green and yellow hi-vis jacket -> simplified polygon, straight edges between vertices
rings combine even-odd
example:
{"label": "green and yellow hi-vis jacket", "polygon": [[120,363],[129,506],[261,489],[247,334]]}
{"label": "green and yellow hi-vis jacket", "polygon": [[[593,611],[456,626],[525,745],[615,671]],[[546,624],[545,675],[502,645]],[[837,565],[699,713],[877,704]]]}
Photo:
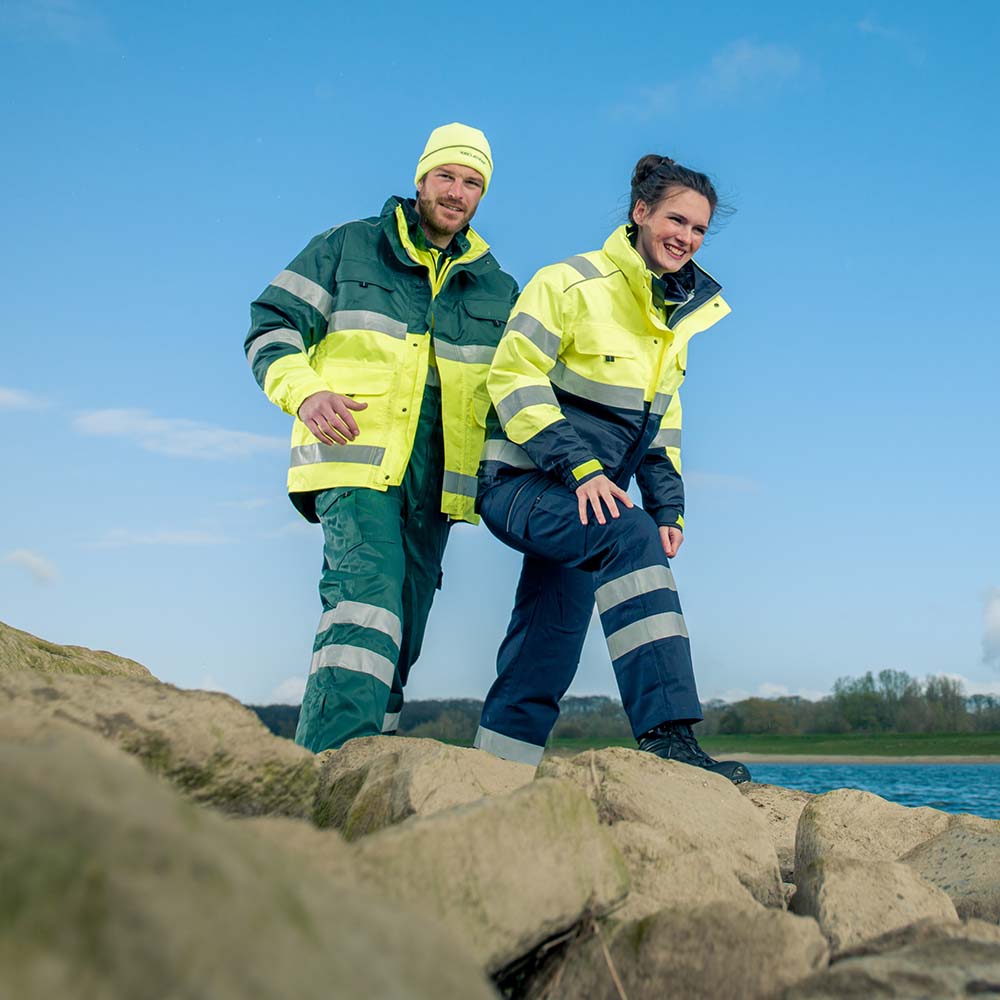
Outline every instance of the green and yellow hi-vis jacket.
{"label": "green and yellow hi-vis jacket", "polygon": [[689,339],[729,313],[718,282],[691,261],[671,287],[683,293],[676,302],[654,301],[654,279],[623,226],[612,233],[602,248],[541,269],[528,283],[516,303],[491,367],[487,385],[497,412],[491,411],[480,474],[483,487],[517,470],[539,468],[561,480],[571,490],[602,472],[624,488],[635,474],[646,509],[660,526],[683,526],[684,500],[680,453],[682,412],[678,390],[684,380]]}
{"label": "green and yellow hi-vis jacket", "polygon": [[343,446],[319,442],[298,418],[293,425],[288,489],[294,504],[309,520],[316,520],[313,503],[314,492],[334,487],[357,486],[382,490],[401,484],[416,432],[425,385],[440,380],[445,467],[441,510],[453,518],[475,523],[476,475],[490,402],[485,386],[486,374],[517,291],[515,280],[500,269],[484,240],[471,228],[456,236],[456,251],[449,255],[425,244],[412,201],[389,198],[379,216],[344,224],[315,237],[251,305],[251,327],[244,344],[255,379],[271,401],[294,417],[305,398],[319,391],[335,391],[369,404],[355,415],[360,435]]}

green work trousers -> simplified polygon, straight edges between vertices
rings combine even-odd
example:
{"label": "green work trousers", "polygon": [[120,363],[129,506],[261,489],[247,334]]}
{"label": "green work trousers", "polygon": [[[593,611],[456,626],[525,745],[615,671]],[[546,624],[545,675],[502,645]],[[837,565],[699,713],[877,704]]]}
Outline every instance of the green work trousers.
{"label": "green work trousers", "polygon": [[297,743],[315,752],[340,746],[350,738],[395,731],[403,704],[403,688],[420,650],[433,597],[441,582],[441,564],[451,523],[441,511],[443,456],[439,388],[430,386],[425,390],[415,441],[402,484],[384,491],[352,487],[332,488],[316,495],[316,511],[324,532],[324,560],[319,589],[323,610],[314,643],[314,652],[295,739]]}

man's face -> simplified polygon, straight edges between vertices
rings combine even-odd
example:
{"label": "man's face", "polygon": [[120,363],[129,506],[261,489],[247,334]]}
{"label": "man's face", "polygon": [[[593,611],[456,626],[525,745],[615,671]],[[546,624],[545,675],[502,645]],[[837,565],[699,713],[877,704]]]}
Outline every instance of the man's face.
{"label": "man's face", "polygon": [[432,168],[417,184],[417,206],[424,229],[431,241],[439,245],[447,245],[453,236],[467,225],[474,215],[483,193],[484,178],[475,169],[455,164],[448,164]]}

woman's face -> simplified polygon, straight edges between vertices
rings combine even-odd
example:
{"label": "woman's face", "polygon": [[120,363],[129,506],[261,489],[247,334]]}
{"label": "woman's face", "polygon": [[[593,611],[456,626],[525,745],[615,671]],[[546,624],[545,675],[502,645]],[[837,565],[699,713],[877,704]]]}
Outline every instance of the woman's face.
{"label": "woman's face", "polygon": [[633,218],[638,227],[636,248],[650,270],[659,275],[680,270],[700,248],[711,219],[711,206],[704,196],[686,187],[674,187],[652,209],[643,201],[638,201],[633,212]]}

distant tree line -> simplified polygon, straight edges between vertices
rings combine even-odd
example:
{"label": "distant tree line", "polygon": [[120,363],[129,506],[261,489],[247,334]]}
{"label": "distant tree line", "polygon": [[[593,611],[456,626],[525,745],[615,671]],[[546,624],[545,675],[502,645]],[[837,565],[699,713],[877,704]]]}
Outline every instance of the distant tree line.
{"label": "distant tree line", "polygon": [[[750,698],[732,703],[714,700],[703,706],[705,721],[697,727],[700,736],[750,734],[796,735],[843,733],[944,733],[1000,731],[1000,698],[990,695],[965,695],[961,682],[946,676],[930,676],[921,681],[899,670],[884,670],[855,678],[841,677],[834,685],[832,694],[814,702],[800,697]],[[472,743],[478,724],[483,702],[473,699],[413,700],[404,707],[400,725],[401,734]],[[616,742],[631,739],[630,727],[618,699],[602,696],[565,698],[553,738]],[[274,733],[293,738],[299,714],[297,705],[250,706]]]}

